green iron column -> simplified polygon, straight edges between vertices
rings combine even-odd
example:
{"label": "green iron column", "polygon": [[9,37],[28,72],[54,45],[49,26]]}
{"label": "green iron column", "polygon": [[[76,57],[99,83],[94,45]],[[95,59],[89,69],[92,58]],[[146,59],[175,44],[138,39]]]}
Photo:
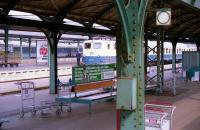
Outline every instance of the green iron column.
{"label": "green iron column", "polygon": [[125,1],[123,0],[114,0],[116,1],[116,5],[118,10],[121,22],[122,28],[121,35],[118,35],[117,40],[117,71],[118,77],[136,78],[137,84],[136,88],[136,92],[135,92],[137,97],[136,102],[136,107],[134,110],[130,110],[120,109],[120,114],[119,119],[118,130],[144,130],[144,109],[143,111],[144,105],[144,47],[143,43],[144,27],[144,22],[146,7],[148,2],[145,0],[132,0]]}
{"label": "green iron column", "polygon": [[173,81],[173,90],[172,88],[173,95],[176,95],[176,49],[177,41],[172,41],[172,67]]}
{"label": "green iron column", "polygon": [[164,73],[164,53],[163,51],[164,47],[163,43],[164,45],[164,37],[163,33],[164,34],[162,29],[160,28],[158,28],[157,31],[157,52],[156,50],[157,56],[157,83],[159,87],[160,91],[161,94],[163,91]]}
{"label": "green iron column", "polygon": [[28,41],[28,56],[30,60],[31,57],[31,38],[29,36]]}
{"label": "green iron column", "polygon": [[161,48],[160,44],[161,46],[160,35],[160,28],[158,28],[157,31],[157,52],[156,50],[157,54],[157,83],[160,89],[160,94],[162,90],[161,85],[161,68],[160,70],[161,66],[161,55],[160,50],[161,52]]}
{"label": "green iron column", "polygon": [[161,46],[160,44],[161,50],[161,69],[160,67],[161,71],[161,84],[160,84],[162,89],[161,90],[160,92],[162,93],[163,92],[164,80],[164,31],[162,27],[161,32]]}
{"label": "green iron column", "polygon": [[23,57],[23,52],[22,41],[22,37],[20,37],[20,58],[22,61]]}
{"label": "green iron column", "polygon": [[144,58],[145,56],[144,61],[145,66],[143,67],[145,67],[144,70],[145,78],[147,75],[148,62],[147,64],[148,60],[147,62],[148,59],[147,56],[148,58],[148,39],[146,36],[144,39],[144,45],[145,53]]}
{"label": "green iron column", "polygon": [[59,34],[55,31],[50,31],[52,32],[49,32],[47,37],[49,44],[49,49],[48,47],[49,51],[49,61],[50,65],[49,63],[50,73],[50,93],[53,94],[57,94],[57,77],[58,79],[57,72],[57,45],[59,40],[58,35]]}

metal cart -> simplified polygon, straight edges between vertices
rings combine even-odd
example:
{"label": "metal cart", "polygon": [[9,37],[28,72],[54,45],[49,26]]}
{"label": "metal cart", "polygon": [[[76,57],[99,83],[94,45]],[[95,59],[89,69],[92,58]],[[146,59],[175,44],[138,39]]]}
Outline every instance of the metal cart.
{"label": "metal cart", "polygon": [[60,115],[63,110],[63,106],[67,106],[68,107],[67,111],[70,112],[71,112],[71,93],[72,85],[71,87],[71,82],[69,79],[69,83],[63,83],[59,81],[61,80],[58,80],[58,94],[57,99],[62,98],[67,98],[68,100],[67,102],[63,101],[61,101],[57,100],[58,104],[60,109],[57,109],[56,114],[59,115]]}
{"label": "metal cart", "polygon": [[19,88],[21,91],[21,104],[20,113],[20,117],[23,118],[25,113],[30,111],[31,109],[32,115],[35,115],[36,113],[35,97],[35,86],[33,82],[31,81],[25,81],[23,82],[18,82],[17,84]]}
{"label": "metal cart", "polygon": [[176,107],[171,104],[173,103],[158,101],[153,101],[146,104],[145,105],[145,130],[172,130],[172,125],[173,113]]}

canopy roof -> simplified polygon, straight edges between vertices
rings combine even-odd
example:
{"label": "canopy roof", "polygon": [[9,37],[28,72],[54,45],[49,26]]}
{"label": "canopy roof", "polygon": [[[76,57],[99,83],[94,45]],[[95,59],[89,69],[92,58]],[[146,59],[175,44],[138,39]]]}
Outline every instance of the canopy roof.
{"label": "canopy roof", "polygon": [[[114,35],[115,27],[120,23],[115,5],[114,0],[0,0],[1,15],[0,16],[0,24],[3,25],[7,24],[10,25],[14,28],[20,29],[22,25],[24,30],[25,29],[37,30],[43,28],[51,27],[51,29],[57,28],[62,29],[67,32],[73,32],[90,33],[88,32],[95,33],[110,34]],[[165,39],[168,40],[191,41],[200,42],[200,9],[198,8],[199,0],[164,0],[164,5],[163,7],[172,9],[172,25],[164,28],[165,32]],[[148,13],[145,24],[146,36],[150,39],[155,39],[155,34],[157,28],[155,24],[156,14],[156,9],[161,6],[158,0],[149,0],[150,4],[147,11]],[[10,10],[14,10],[19,11],[28,12],[36,15],[45,21],[24,20],[17,18],[8,18],[8,14]],[[80,23],[86,27],[82,27],[66,26],[58,24],[56,23],[63,22],[63,17]],[[94,23],[97,23],[109,28],[111,29],[106,31],[96,30],[91,30],[91,28]]]}

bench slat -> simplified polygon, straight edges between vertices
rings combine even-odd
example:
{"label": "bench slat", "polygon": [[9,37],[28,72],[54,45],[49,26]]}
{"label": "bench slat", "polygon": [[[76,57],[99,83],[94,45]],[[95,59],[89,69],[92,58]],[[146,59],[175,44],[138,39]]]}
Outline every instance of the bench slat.
{"label": "bench slat", "polygon": [[106,88],[110,86],[113,86],[115,82],[111,80],[112,81],[108,80],[110,81],[103,81],[88,83],[77,85],[74,87],[73,87],[72,91],[74,92],[78,92],[87,91],[100,88]]}

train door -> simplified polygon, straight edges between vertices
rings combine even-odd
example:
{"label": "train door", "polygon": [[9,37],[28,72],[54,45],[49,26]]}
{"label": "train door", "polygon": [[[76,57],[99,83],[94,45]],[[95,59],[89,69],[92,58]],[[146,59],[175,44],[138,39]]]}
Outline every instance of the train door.
{"label": "train door", "polygon": [[103,55],[102,42],[98,41],[96,41],[93,43],[93,47],[95,56],[95,64],[103,64],[104,60],[103,59]]}

